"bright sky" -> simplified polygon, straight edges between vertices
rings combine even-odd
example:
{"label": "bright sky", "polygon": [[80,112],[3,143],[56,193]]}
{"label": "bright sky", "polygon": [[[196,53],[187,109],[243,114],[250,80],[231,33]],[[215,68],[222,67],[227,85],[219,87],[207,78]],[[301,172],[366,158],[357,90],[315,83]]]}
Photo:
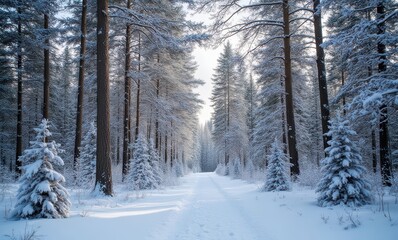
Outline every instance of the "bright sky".
{"label": "bright sky", "polygon": [[213,49],[200,47],[196,47],[193,54],[197,63],[198,67],[197,71],[195,73],[195,77],[205,82],[205,84],[196,89],[200,95],[200,99],[204,101],[204,104],[199,114],[199,120],[200,124],[204,124],[205,122],[210,120],[212,111],[210,99],[211,95],[212,87],[211,79],[213,71],[217,64],[217,59],[222,48]]}
{"label": "bright sky", "polygon": [[[199,79],[205,82],[205,84],[194,91],[200,93],[200,98],[204,103],[201,110],[199,114],[199,123],[204,124],[205,122],[210,120],[212,111],[210,99],[211,95],[212,88],[212,84],[211,80],[213,73],[213,71],[216,67],[218,58],[222,48],[222,46],[215,49],[196,46],[193,53],[196,62],[198,66],[197,70],[195,73],[195,78]],[[188,14],[188,19],[197,22],[204,22],[204,24],[210,24],[210,14],[204,13],[199,14],[195,14],[188,10],[192,14]]]}
{"label": "bright sky", "polygon": [[[200,99],[204,101],[202,108],[199,114],[199,123],[203,125],[205,122],[210,120],[212,112],[211,104],[210,100],[212,89],[212,83],[211,79],[215,69],[217,65],[217,60],[223,48],[222,44],[215,49],[202,47],[197,46],[193,53],[196,62],[198,66],[197,70],[195,73],[195,77],[205,82],[206,83],[202,86],[198,88],[194,91],[200,93]],[[192,13],[187,15],[188,19],[197,22],[203,22],[208,25],[211,24],[210,13],[193,14],[190,10],[187,11]],[[233,43],[238,42],[236,38],[232,38],[234,39],[228,39]]]}

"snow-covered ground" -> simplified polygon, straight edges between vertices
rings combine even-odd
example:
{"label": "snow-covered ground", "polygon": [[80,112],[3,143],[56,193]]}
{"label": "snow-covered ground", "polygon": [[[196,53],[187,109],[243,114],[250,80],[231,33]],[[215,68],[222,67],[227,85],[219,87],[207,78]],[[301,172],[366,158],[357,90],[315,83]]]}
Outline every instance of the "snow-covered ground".
{"label": "snow-covered ground", "polygon": [[127,191],[121,186],[115,186],[116,197],[91,197],[88,190],[71,190],[73,204],[69,219],[47,219],[11,221],[6,218],[15,201],[16,184],[9,187],[2,186],[0,190],[0,239],[10,239],[4,235],[22,236],[24,232],[35,232],[36,239],[57,240],[98,240],[151,239],[158,240],[203,239],[286,240],[329,240],[368,240],[373,239],[398,240],[398,203],[395,197],[386,195],[383,199],[384,211],[380,211],[381,204],[369,205],[354,209],[341,206],[330,208],[321,208],[316,205],[316,196],[314,191],[297,186],[290,192],[259,192],[260,184],[250,184],[241,180],[234,180],[211,173],[197,173],[181,178],[179,186],[154,191],[136,192]]}

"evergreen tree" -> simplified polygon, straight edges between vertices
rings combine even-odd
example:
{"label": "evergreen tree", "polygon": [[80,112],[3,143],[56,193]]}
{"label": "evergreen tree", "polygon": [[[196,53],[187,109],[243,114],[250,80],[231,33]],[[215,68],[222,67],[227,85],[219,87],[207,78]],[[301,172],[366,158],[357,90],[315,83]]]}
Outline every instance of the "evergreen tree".
{"label": "evergreen tree", "polygon": [[271,150],[271,154],[267,156],[268,162],[266,179],[265,184],[262,188],[262,191],[285,191],[290,190],[290,183],[288,169],[288,157],[283,151],[279,144],[278,139],[275,139],[272,145]]}
{"label": "evergreen tree", "polygon": [[160,167],[160,157],[155,147],[152,139],[150,139],[150,141],[148,145],[149,161],[149,163],[152,169],[154,177],[158,187],[162,182],[162,175],[163,175],[162,171]]}
{"label": "evergreen tree", "polygon": [[[396,0],[354,0],[350,1],[340,0],[325,0],[320,3],[330,13],[327,23],[331,33],[324,45],[333,51],[336,56],[333,63],[340,72],[341,79],[344,83],[333,100],[335,103],[342,100],[344,105],[347,99],[346,112],[356,123],[355,130],[363,130],[367,131],[371,127],[376,130],[372,135],[378,135],[380,167],[383,185],[390,186],[390,181],[392,174],[390,154],[391,138],[389,134],[389,116],[397,110],[394,106],[394,100],[397,94],[398,84],[396,77],[398,66],[396,59],[398,41],[396,24],[398,17],[396,13]],[[375,142],[368,141],[369,145],[375,146]]]}
{"label": "evergreen tree", "polygon": [[63,218],[68,216],[70,204],[68,191],[60,184],[65,182],[65,178],[59,173],[53,169],[53,164],[60,167],[64,164],[62,159],[58,156],[59,148],[59,144],[53,142],[46,142],[46,138],[51,136],[47,120],[43,119],[39,127],[34,129],[37,134],[35,140],[31,142],[30,148],[26,149],[23,154],[19,159],[22,164],[22,170],[23,174],[20,180],[20,185],[17,196],[17,202],[12,212],[13,218]]}
{"label": "evergreen tree", "polygon": [[235,158],[233,162],[233,165],[231,167],[232,172],[231,173],[232,177],[236,179],[239,178],[241,178],[242,174],[242,167],[241,162],[239,158]]}
{"label": "evergreen tree", "polygon": [[247,112],[244,97],[245,92],[243,87],[244,79],[242,79],[244,70],[239,65],[243,64],[241,60],[232,50],[231,44],[227,42],[222,53],[218,59],[218,64],[212,79],[214,87],[212,93],[212,105],[214,109],[213,116],[213,136],[214,142],[219,153],[223,155],[225,165],[228,165],[230,157],[231,159],[242,156],[248,141],[247,130],[247,126],[245,121]]}
{"label": "evergreen tree", "polygon": [[350,206],[359,206],[370,203],[371,200],[370,185],[363,177],[366,170],[362,163],[362,158],[354,142],[350,141],[350,137],[356,135],[355,131],[351,130],[348,120],[343,120],[339,115],[332,121],[330,121],[330,130],[328,134],[332,139],[327,143],[331,146],[325,149],[327,157],[322,160],[323,167],[322,168],[323,177],[317,187],[316,192],[318,192],[318,204],[323,207],[328,206],[342,204]]}
{"label": "evergreen tree", "polygon": [[91,186],[94,184],[96,165],[96,144],[97,130],[94,122],[92,122],[89,132],[87,133],[82,142],[82,147],[80,147],[80,156],[78,160],[80,167],[80,175],[79,179],[81,186]]}
{"label": "evergreen tree", "polygon": [[131,166],[128,178],[129,181],[133,190],[139,190],[156,189],[158,185],[155,175],[151,166],[150,162],[149,162],[151,158],[149,154],[148,144],[145,138],[140,134],[137,139],[133,147],[133,157],[130,161]]}
{"label": "evergreen tree", "polygon": [[172,162],[174,163],[172,169],[172,171],[175,176],[176,177],[180,177],[184,176],[184,174],[183,165],[181,161],[177,159],[176,159]]}
{"label": "evergreen tree", "polygon": [[256,170],[252,160],[249,158],[245,167],[245,177],[247,177],[249,179],[253,179],[255,173],[255,169]]}

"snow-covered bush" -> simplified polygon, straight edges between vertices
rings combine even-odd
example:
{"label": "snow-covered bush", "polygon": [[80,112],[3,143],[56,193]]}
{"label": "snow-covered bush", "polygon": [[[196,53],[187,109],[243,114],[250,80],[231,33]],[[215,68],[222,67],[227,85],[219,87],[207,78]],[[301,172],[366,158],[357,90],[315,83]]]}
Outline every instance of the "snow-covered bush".
{"label": "snow-covered bush", "polygon": [[266,180],[264,186],[262,187],[262,191],[285,191],[290,190],[290,181],[288,165],[288,157],[283,151],[279,144],[278,140],[276,138],[272,145],[271,149],[271,153],[267,157],[268,162]]}
{"label": "snow-covered bush", "polygon": [[46,142],[46,139],[51,136],[47,120],[43,119],[39,127],[34,129],[37,134],[35,140],[30,142],[30,147],[24,151],[22,156],[19,157],[18,161],[21,161],[23,174],[20,179],[20,185],[17,196],[17,202],[12,212],[12,218],[18,219],[21,218],[63,218],[68,216],[70,204],[68,191],[60,184],[66,181],[64,177],[53,169],[53,164],[60,167],[64,164],[62,159],[58,155],[59,149],[59,145],[54,142]]}
{"label": "snow-covered bush", "polygon": [[133,146],[133,157],[130,161],[130,169],[128,179],[131,184],[131,188],[135,190],[140,190],[155,189],[159,186],[156,179],[152,168],[150,164],[150,157],[149,153],[148,144],[145,138],[141,135],[139,135],[136,141]]}
{"label": "snow-covered bush", "polygon": [[348,120],[344,120],[338,115],[335,120],[330,121],[330,131],[326,134],[332,138],[329,142],[329,147],[325,149],[327,156],[326,158],[322,160],[322,170],[323,177],[317,187],[316,191],[318,194],[318,204],[323,207],[341,204],[352,206],[359,206],[370,203],[372,198],[371,196],[370,185],[364,177],[366,170],[362,163],[362,158],[354,142],[350,141],[350,136],[354,136],[356,133],[350,128]]}
{"label": "snow-covered bush", "polygon": [[79,165],[79,172],[78,183],[80,186],[87,187],[94,186],[95,177],[96,169],[96,136],[97,130],[94,122],[93,122],[88,132],[85,136],[81,144],[80,150]]}

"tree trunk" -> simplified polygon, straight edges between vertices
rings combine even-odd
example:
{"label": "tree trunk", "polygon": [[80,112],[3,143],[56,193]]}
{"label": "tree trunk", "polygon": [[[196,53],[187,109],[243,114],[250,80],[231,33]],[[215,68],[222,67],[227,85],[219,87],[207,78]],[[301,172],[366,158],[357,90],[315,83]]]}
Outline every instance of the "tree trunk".
{"label": "tree trunk", "polygon": [[50,80],[50,74],[49,67],[50,69],[49,56],[49,41],[48,32],[45,30],[48,30],[49,26],[49,18],[48,14],[44,14],[44,27],[46,36],[45,40],[44,57],[44,79],[43,100],[43,118],[48,120],[49,116],[49,100]]}
{"label": "tree trunk", "polygon": [[97,148],[96,171],[96,189],[106,195],[113,195],[111,170],[110,143],[110,112],[109,103],[110,99],[109,90],[109,41],[108,37],[109,31],[108,6],[108,0],[97,0],[97,15],[98,19],[97,24],[97,97]]}
{"label": "tree trunk", "polygon": [[[135,140],[137,140],[139,132],[140,116],[140,80],[138,77],[137,81],[137,85],[136,104],[136,114],[135,131]],[[140,64],[141,58],[141,37],[139,32],[138,35],[138,72],[140,72],[141,68],[141,62]]]}
{"label": "tree trunk", "polygon": [[[287,153],[287,146],[286,131],[286,127],[285,106],[285,94],[281,94],[281,104],[282,112],[281,110],[282,128],[282,136],[283,150],[286,155]],[[284,85],[284,83],[282,78],[281,80],[281,86],[283,89]]]}
{"label": "tree trunk", "polygon": [[22,98],[23,93],[22,80],[22,39],[21,41],[22,35],[22,29],[20,16],[22,13],[20,6],[17,10],[18,12],[18,33],[17,52],[17,89],[17,129],[16,152],[15,166],[16,178],[17,176],[18,178],[21,173],[21,163],[18,159],[22,154]]}
{"label": "tree trunk", "polygon": [[164,155],[164,162],[166,165],[167,167],[168,153],[168,145],[167,132],[165,135],[165,140]]}
{"label": "tree trunk", "polygon": [[[380,108],[380,121],[379,119],[380,137],[379,139],[380,143],[380,164],[383,186],[391,186],[391,164],[389,156],[389,145],[388,122],[388,116],[387,107],[384,103]],[[380,73],[385,72],[387,69],[385,62],[387,60],[385,55],[386,53],[386,47],[384,43],[378,41],[377,48],[379,56],[378,71]],[[379,3],[377,7],[377,19],[383,20],[385,16],[385,8],[383,3]],[[379,21],[378,28],[378,35],[385,34],[385,21]]]}
{"label": "tree trunk", "polygon": [[[156,81],[156,109],[155,132],[155,149],[159,151],[160,146],[159,139],[160,138],[159,133],[159,106],[158,108],[159,101],[160,87],[160,83],[159,76]],[[158,53],[157,58],[157,62],[159,66],[160,60],[160,56]]]}
{"label": "tree trunk", "polygon": [[372,130],[371,135],[372,152],[372,163],[373,173],[376,173],[377,171],[377,152],[376,141],[376,137],[375,130]]}
{"label": "tree trunk", "polygon": [[77,179],[78,164],[78,160],[80,156],[80,150],[82,134],[83,109],[84,84],[85,61],[86,41],[87,28],[86,26],[87,4],[87,0],[83,0],[82,5],[81,26],[81,30],[79,64],[78,88],[77,102],[76,121],[75,135],[74,156],[73,167],[74,173],[75,183]]}
{"label": "tree trunk", "polygon": [[288,137],[288,145],[291,167],[291,176],[297,176],[300,172],[299,167],[299,163],[298,154],[296,146],[296,135],[294,113],[293,95],[292,78],[291,55],[290,37],[289,14],[289,5],[288,0],[283,0],[283,6],[282,4],[283,11],[284,33],[284,52],[285,74],[285,81],[286,103],[286,114]]}
{"label": "tree trunk", "polygon": [[[344,95],[342,99],[343,114],[345,117],[346,113],[346,98]],[[345,79],[344,70],[342,70],[341,73],[341,86],[342,88],[345,84]]]}
{"label": "tree trunk", "polygon": [[322,26],[321,17],[321,9],[317,9],[320,3],[320,0],[313,0],[314,18],[314,28],[316,48],[317,61],[317,68],[319,89],[321,112],[322,132],[324,149],[328,148],[328,142],[331,138],[325,134],[329,132],[329,127],[328,123],[330,118],[328,96],[326,74],[325,62],[324,61],[325,57],[324,50],[321,46],[323,42]]}
{"label": "tree trunk", "polygon": [[171,129],[170,134],[170,165],[172,169],[173,166],[174,157],[173,144],[173,123],[171,120],[170,129]]}
{"label": "tree trunk", "polygon": [[[130,47],[131,26],[127,23],[126,27],[125,59],[125,78],[124,101],[124,118],[123,123],[124,121],[123,142],[123,153],[122,176],[122,181],[124,181],[125,177],[128,173],[129,169],[129,161],[130,157],[129,153],[130,135],[130,121],[131,123],[130,114],[131,90],[131,80],[129,76],[131,62]],[[127,9],[130,9],[131,0],[127,0]]]}

